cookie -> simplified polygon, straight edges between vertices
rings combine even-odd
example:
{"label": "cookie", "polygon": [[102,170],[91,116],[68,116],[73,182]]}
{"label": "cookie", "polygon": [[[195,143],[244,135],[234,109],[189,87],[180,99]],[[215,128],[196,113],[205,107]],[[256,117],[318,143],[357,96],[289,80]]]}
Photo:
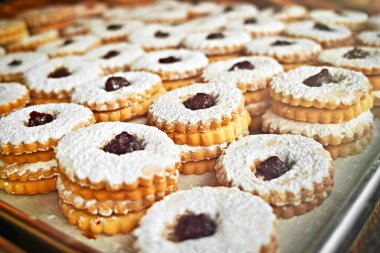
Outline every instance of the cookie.
{"label": "cookie", "polygon": [[[277,209],[276,214],[283,218],[290,218],[296,215],[301,215],[313,207],[317,205],[319,201],[314,201],[315,199],[328,196],[332,189],[333,185],[334,168],[332,159],[329,153],[324,149],[322,145],[312,139],[301,136],[293,135],[255,135],[245,137],[240,140],[233,143],[229,146],[218,160],[216,167],[216,175],[218,180],[222,185],[230,187],[237,187],[242,190],[259,196]],[[308,203],[312,205],[308,208],[300,209],[297,207]]]}
{"label": "cookie", "polygon": [[74,7],[76,15],[76,17],[82,18],[86,18],[93,17],[102,16],[102,14],[107,8],[106,4],[101,2],[83,2],[81,3],[77,3]]}
{"label": "cookie", "polygon": [[8,114],[15,110],[25,107],[26,105],[29,101],[29,90],[23,85],[16,83],[0,83],[0,116],[3,116]]}
{"label": "cookie", "polygon": [[280,34],[284,30],[285,26],[281,21],[271,19],[260,16],[258,17],[246,17],[243,19],[239,19],[233,20],[226,25],[226,30],[235,31],[246,32],[250,34],[252,38],[271,36],[275,36]]}
{"label": "cookie", "polygon": [[129,34],[135,29],[141,28],[143,25],[143,23],[139,21],[135,20],[131,20],[127,22],[119,21],[116,20],[111,22],[106,22],[105,24],[91,27],[91,33],[101,39],[103,43],[111,43],[122,42],[127,40]]}
{"label": "cookie", "polygon": [[79,35],[86,35],[94,28],[92,27],[103,26],[105,21],[103,19],[97,18],[88,18],[86,19],[77,19],[75,22],[61,30],[61,33],[64,38],[68,38]]}
{"label": "cookie", "polygon": [[189,8],[189,18],[192,19],[197,18],[214,15],[221,12],[223,10],[223,6],[214,2],[208,1],[202,1],[204,2],[199,2],[192,4]]}
{"label": "cookie", "polygon": [[17,42],[23,38],[28,36],[28,32],[25,23],[21,20],[0,20],[0,45],[6,45]]}
{"label": "cookie", "polygon": [[277,20],[279,20],[286,23],[292,23],[303,19],[307,17],[308,13],[307,9],[304,7],[300,5],[294,5],[282,6],[274,5],[274,6],[263,9],[260,14],[268,17],[272,17]]}
{"label": "cookie", "polygon": [[368,14],[360,11],[348,10],[339,10],[339,11],[319,9],[314,10],[310,11],[310,18],[317,22],[328,24],[337,25],[341,25],[345,26],[354,31],[357,31],[361,29],[366,25],[368,18]]}
{"label": "cookie", "polygon": [[173,24],[177,24],[181,23],[185,21],[189,18],[189,6],[188,4],[176,1],[160,1],[152,5],[140,8],[137,12],[140,17],[140,19],[147,23]]}
{"label": "cookie", "polygon": [[195,19],[193,19],[182,24],[176,26],[178,29],[183,31],[187,34],[192,34],[201,32],[210,33],[217,33],[222,31],[227,23],[228,19],[222,16],[206,16],[208,17],[203,17]]}
{"label": "cookie", "polygon": [[246,3],[232,3],[230,4],[225,4],[223,9],[222,10],[218,15],[225,17],[229,21],[235,20],[236,19],[249,17],[256,16],[257,13],[258,15],[258,10],[256,6],[252,4]]}
{"label": "cookie", "polygon": [[375,31],[366,31],[359,33],[356,37],[357,41],[362,45],[365,46],[376,47],[380,47],[380,42],[378,41],[379,35],[380,33]]}
{"label": "cookie", "polygon": [[44,44],[51,42],[59,38],[59,34],[56,30],[52,30],[46,32],[29,36],[22,39],[17,42],[11,44],[6,47],[7,52],[17,52],[30,51],[34,51],[39,47]]}

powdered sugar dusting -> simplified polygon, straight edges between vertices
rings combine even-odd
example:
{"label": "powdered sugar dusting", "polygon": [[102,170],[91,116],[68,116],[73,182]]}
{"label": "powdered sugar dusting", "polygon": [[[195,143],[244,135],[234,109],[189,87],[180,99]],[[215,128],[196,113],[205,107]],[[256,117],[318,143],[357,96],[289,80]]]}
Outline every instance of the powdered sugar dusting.
{"label": "powdered sugar dusting", "polygon": [[361,33],[357,35],[357,39],[362,43],[369,46],[375,46],[379,47],[380,45],[380,33],[375,31],[364,31],[366,32],[361,32]]}
{"label": "powdered sugar dusting", "polygon": [[[51,160],[46,162],[29,163],[21,164],[10,164],[10,165],[3,163],[0,159],[0,170],[2,171],[0,174],[2,174],[7,178],[11,175],[17,173],[18,176],[21,176],[29,172],[32,173],[39,171],[39,170],[45,172],[51,171],[53,169],[57,168],[57,161],[54,159]],[[53,177],[56,174],[52,174]]]}
{"label": "powdered sugar dusting", "polygon": [[18,83],[0,83],[0,105],[3,106],[7,105],[7,104],[15,102],[19,99],[20,99],[24,96],[29,93],[28,89],[25,86]]}
{"label": "powdered sugar dusting", "polygon": [[368,14],[367,14],[363,12],[350,10],[343,10],[341,14],[336,13],[332,10],[322,9],[315,9],[310,12],[310,17],[314,20],[318,22],[321,22],[329,24],[349,24],[362,23],[366,22],[368,18]]}
{"label": "powdered sugar dusting", "polygon": [[[0,61],[0,73],[2,74],[6,74],[21,73],[26,71],[47,61],[48,59],[47,55],[43,53],[31,52],[22,52],[20,53],[14,53],[8,54],[1,58]],[[14,61],[20,61],[22,62],[18,66],[12,65],[9,64]]]}

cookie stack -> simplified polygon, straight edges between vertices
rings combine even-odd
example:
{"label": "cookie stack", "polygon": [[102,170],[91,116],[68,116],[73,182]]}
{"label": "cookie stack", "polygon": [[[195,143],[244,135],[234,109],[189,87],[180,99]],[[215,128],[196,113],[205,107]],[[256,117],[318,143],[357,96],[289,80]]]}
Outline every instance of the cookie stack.
{"label": "cookie stack", "polygon": [[367,78],[362,73],[333,67],[313,67],[301,67],[278,76],[273,79],[270,85],[269,90],[272,101],[271,109],[263,115],[263,131],[270,133],[303,135],[314,139],[321,143],[331,154],[334,159],[361,152],[369,142],[372,132],[373,116],[370,110],[373,104],[373,99],[370,85]]}
{"label": "cookie stack", "polygon": [[64,135],[79,128],[87,126],[94,122],[94,118],[92,112],[85,107],[73,104],[49,104],[47,105],[30,106],[14,112],[7,116],[0,119],[0,188],[11,194],[30,194],[47,193],[56,189],[56,173],[57,163],[53,149]]}
{"label": "cookie stack", "polygon": [[282,66],[274,59],[267,57],[240,57],[234,59],[212,63],[206,68],[203,74],[203,79],[206,81],[230,84],[240,89],[243,93],[245,100],[245,106],[250,115],[252,120],[248,129],[253,133],[258,133],[261,129],[261,116],[270,106],[269,94],[267,87],[273,77],[283,72]]}
{"label": "cookie stack", "polygon": [[97,78],[76,88],[72,96],[71,101],[75,103],[81,104],[91,109],[94,113],[97,122],[116,121],[127,121],[147,114],[149,107],[156,98],[165,92],[160,77],[154,74],[146,72],[120,72],[107,76]]}
{"label": "cookie stack", "polygon": [[177,168],[180,163],[180,151],[164,133],[153,127],[137,124],[113,122],[99,123],[67,135],[60,141],[55,151],[56,156],[59,163],[59,176],[57,182],[57,188],[59,193],[61,210],[70,223],[78,227],[82,230],[88,230],[94,233],[103,233],[107,234],[128,233],[137,226],[140,219],[145,214],[145,209],[168,194],[177,189]]}
{"label": "cookie stack", "polygon": [[244,107],[244,98],[240,90],[232,85],[226,85],[223,83],[209,83],[207,84],[195,84],[168,92],[161,96],[150,106],[148,115],[147,124],[154,126],[165,132],[179,147],[182,153],[182,160],[183,164],[179,171],[184,174],[203,174],[214,169],[216,160],[227,145],[243,135],[247,134],[248,127],[251,119]]}

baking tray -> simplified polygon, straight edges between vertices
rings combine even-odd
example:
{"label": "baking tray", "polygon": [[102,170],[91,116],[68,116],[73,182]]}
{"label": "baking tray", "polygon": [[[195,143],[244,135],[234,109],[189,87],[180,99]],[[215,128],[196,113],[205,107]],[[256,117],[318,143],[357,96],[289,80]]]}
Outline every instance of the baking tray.
{"label": "baking tray", "polygon": [[[325,200],[323,204],[305,215],[287,220],[279,220],[278,225],[279,253],[316,252],[347,252],[349,248],[369,215],[380,194],[380,161],[379,157],[380,151],[380,121],[376,119],[372,141],[363,153],[335,161],[335,184],[331,195]],[[109,252],[132,252],[133,237],[129,235],[119,235],[113,236],[97,235],[93,236],[76,229],[68,223],[61,213],[58,206],[58,196],[55,192],[44,195],[28,196],[12,196],[0,191],[0,217],[4,217],[12,222],[22,224],[23,229],[29,229],[32,233],[40,235],[41,240],[52,240],[58,247],[67,247],[63,251],[71,250],[86,252],[96,251]],[[215,173],[211,172],[201,176],[179,176],[179,189],[185,189],[204,185],[217,186]]]}

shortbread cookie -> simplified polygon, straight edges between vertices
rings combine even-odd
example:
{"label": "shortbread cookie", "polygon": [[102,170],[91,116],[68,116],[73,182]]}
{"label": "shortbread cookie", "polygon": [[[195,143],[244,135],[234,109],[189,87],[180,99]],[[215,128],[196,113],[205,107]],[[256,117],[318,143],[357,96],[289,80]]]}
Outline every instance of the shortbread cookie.
{"label": "shortbread cookie", "polygon": [[243,93],[245,100],[245,105],[247,106],[253,103],[263,102],[264,101],[268,101],[269,99],[270,98],[268,89],[264,88],[266,89],[261,89],[254,91],[250,91]]}
{"label": "shortbread cookie", "polygon": [[340,47],[351,43],[351,31],[347,28],[343,26],[331,25],[327,25],[311,21],[304,21],[302,22],[298,22],[287,26],[285,30],[285,34],[292,37],[301,38],[305,38],[314,40],[320,44],[324,48]]}
{"label": "shortbread cookie", "polygon": [[217,158],[212,158],[214,159],[209,159],[197,161],[193,161],[185,162],[182,165],[179,169],[179,172],[185,175],[202,175],[209,172],[214,170],[216,163]]}
{"label": "shortbread cookie", "polygon": [[25,75],[26,84],[30,90],[32,98],[47,99],[62,99],[69,98],[75,88],[91,80],[98,78],[103,73],[100,67],[94,63],[90,62],[78,57],[65,57],[63,58],[59,58],[53,59],[26,72]]}
{"label": "shortbread cookie", "polygon": [[150,98],[155,93],[163,87],[159,76],[146,72],[121,72],[115,74],[96,79],[85,84],[75,90],[72,97],[72,102],[84,105],[95,111],[105,111],[114,110],[126,107],[131,107],[141,102],[145,99]]}
{"label": "shortbread cookie", "polygon": [[251,91],[255,91],[266,88],[270,80],[276,75],[284,71],[283,70],[282,66],[274,59],[267,57],[240,57],[234,59],[213,63],[207,66],[204,71],[202,76],[205,81],[221,83],[223,82],[232,84],[239,88],[242,92]]}
{"label": "shortbread cookie", "polygon": [[28,52],[23,53],[14,53],[8,54],[0,59],[0,82],[17,82],[24,83],[24,74],[27,70],[31,69],[36,66],[40,65],[46,62],[48,59],[47,55],[42,53]]}
{"label": "shortbread cookie", "polygon": [[77,35],[79,36],[74,36],[68,39],[60,39],[46,44],[39,47],[37,51],[48,54],[50,58],[61,57],[76,55],[82,55],[88,51],[100,45],[101,42],[100,39],[92,35]]}
{"label": "shortbread cookie", "polygon": [[77,20],[69,26],[68,26],[61,30],[61,33],[64,38],[69,38],[73,36],[89,34],[88,33],[94,28],[92,27],[103,26],[105,22],[103,19],[97,18],[93,18],[89,19],[81,19]]}
{"label": "shortbread cookie", "polygon": [[0,127],[2,130],[0,133],[0,154],[16,154],[29,153],[39,151],[46,151],[56,146],[58,141],[66,134],[79,128],[90,125],[94,122],[94,117],[91,111],[87,108],[79,105],[71,104],[47,104],[27,107],[14,112],[7,116],[0,119]]}
{"label": "shortbread cookie", "polygon": [[331,156],[323,147],[321,144],[312,139],[301,136],[293,135],[256,135],[245,137],[231,144],[219,159],[216,166],[216,175],[220,183],[225,186],[235,187],[259,196],[278,209],[274,211],[281,217],[286,218],[290,218],[296,215],[301,215],[309,209],[299,209],[298,206],[312,202],[317,198],[326,197],[331,191],[333,184],[334,168]]}
{"label": "shortbread cookie", "polygon": [[281,63],[286,71],[287,71],[302,65],[314,63],[322,49],[319,44],[311,40],[305,39],[301,39],[286,37],[272,37],[268,38],[261,38],[255,39],[250,42],[246,43],[246,53],[251,55],[268,56],[274,58]]}
{"label": "shortbread cookie", "polygon": [[241,18],[251,17],[256,15],[258,12],[257,8],[253,4],[245,3],[234,3],[236,4],[225,5],[221,13],[217,14],[224,17],[228,19],[229,21]]}
{"label": "shortbread cookie", "polygon": [[189,7],[189,16],[191,19],[196,18],[207,16],[214,15],[221,12],[223,10],[223,6],[213,2],[209,1],[201,1],[203,2],[198,2],[194,4]]}
{"label": "shortbread cookie", "polygon": [[15,110],[19,109],[23,107],[28,103],[30,98],[29,95],[29,90],[23,85],[16,83],[0,83],[0,117],[8,114]]}
{"label": "shortbread cookie", "polygon": [[149,110],[147,123],[156,127],[167,133],[169,137],[173,139],[176,144],[186,144],[192,146],[208,146],[232,141],[242,134],[247,131],[250,120],[250,116],[244,109],[244,99],[239,89],[231,85],[226,85],[223,83],[210,83],[208,84],[194,84],[190,86],[171,91],[158,98],[151,106]]}
{"label": "shortbread cookie", "polygon": [[6,48],[8,52],[32,51],[34,51],[40,46],[55,40],[59,38],[59,34],[56,30],[52,30],[39,34],[32,35],[24,38],[15,43],[9,44]]}
{"label": "shortbread cookie", "polygon": [[28,36],[28,31],[27,31],[25,23],[21,20],[0,20],[0,45],[8,45],[8,44],[16,42],[21,39],[27,36]]}
{"label": "shortbread cookie", "polygon": [[135,30],[130,34],[128,39],[131,43],[136,44],[144,48],[144,50],[149,51],[157,50],[172,49],[178,48],[186,35],[183,31],[174,27],[162,25],[152,24],[154,25],[149,25]]}
{"label": "shortbread cookie", "polygon": [[[243,253],[252,252],[264,253],[275,252],[277,247],[275,231],[276,223],[276,218],[270,206],[261,199],[239,190],[219,187],[197,187],[190,190],[182,191],[172,194],[150,208],[140,222],[140,226],[133,232],[137,239],[135,246],[140,253],[163,251],[168,253],[177,252],[183,253],[188,252],[239,252]],[[230,212],[233,205],[234,211]],[[214,245],[210,249],[209,245]]]}
{"label": "shortbread cookie", "polygon": [[369,110],[360,114],[355,118],[349,121],[335,124],[326,124],[302,122],[290,120],[279,116],[275,114],[269,109],[263,116],[263,124],[262,128],[264,132],[274,134],[289,134],[302,135],[314,139],[324,145],[338,145],[352,142],[359,139],[367,133],[372,127],[374,123],[374,119],[373,115]]}
{"label": "shortbread cookie", "polygon": [[198,18],[176,26],[179,29],[183,31],[187,34],[192,34],[201,32],[212,33],[217,33],[222,31],[227,23],[228,20],[225,17],[221,16],[208,16],[206,17]]}
{"label": "shortbread cookie", "polygon": [[9,181],[5,179],[0,179],[0,189],[4,189],[6,193],[11,194],[19,195],[23,194],[30,195],[39,194],[43,194],[51,192],[56,190],[56,177],[52,177],[50,178],[31,181]]}
{"label": "shortbread cookie", "polygon": [[308,12],[305,7],[299,5],[295,5],[281,6],[275,5],[272,7],[267,8],[263,10],[262,10],[260,14],[265,16],[272,17],[283,22],[287,23],[291,23],[305,18],[308,14]]}
{"label": "shortbread cookie", "polygon": [[342,25],[347,27],[355,31],[362,29],[366,25],[368,18],[368,14],[359,11],[349,10],[343,10],[339,11],[320,9],[317,9],[310,11],[310,17],[317,22],[328,24],[337,25]]}
{"label": "shortbread cookie", "polygon": [[224,59],[227,59],[239,56],[242,52],[245,43],[247,43],[250,39],[250,34],[243,32],[236,32],[229,31],[221,33],[198,33],[187,36],[183,42],[183,44],[187,49],[191,50],[200,51],[207,55],[211,62]]}
{"label": "shortbread cookie", "polygon": [[55,159],[55,155],[53,150],[51,148],[50,150],[44,151],[38,151],[31,153],[16,154],[12,154],[12,153],[7,155],[3,154],[0,154],[0,159],[3,163],[8,164],[19,164],[32,163],[43,162],[47,162],[53,159]]}
{"label": "shortbread cookie", "polygon": [[44,179],[48,179],[56,176],[57,163],[58,162],[54,159],[44,162],[29,163],[21,164],[7,164],[0,161],[0,178],[4,179],[8,181],[18,181],[16,182],[34,181]]}
{"label": "shortbread cookie", "polygon": [[203,53],[191,51],[183,49],[177,50],[166,50],[147,53],[135,61],[132,65],[132,70],[152,72],[159,75],[163,81],[165,88],[169,90],[188,85],[199,80],[201,73],[208,63],[208,59]]}
{"label": "shortbread cookie", "polygon": [[274,20],[272,19],[259,16],[260,17],[247,17],[243,19],[233,20],[226,25],[226,29],[232,31],[237,31],[246,32],[250,34],[254,38],[258,37],[273,36],[280,34],[284,30],[285,26],[281,21]]}
{"label": "shortbread cookie", "polygon": [[120,43],[115,43],[107,45],[102,46],[94,49],[88,52],[84,56],[85,58],[98,64],[102,69],[104,73],[110,74],[121,71],[125,71],[129,70],[132,63],[137,59],[145,53],[139,46],[123,42]]}
{"label": "shortbread cookie", "polygon": [[140,18],[146,23],[152,23],[173,24],[177,24],[181,23],[185,21],[189,18],[189,7],[187,4],[174,1],[168,1],[166,4],[166,1],[161,1],[154,5],[141,8],[139,12]]}
{"label": "shortbread cookie", "polygon": [[[112,123],[100,123],[77,131],[67,135],[60,141],[56,149],[56,157],[59,162],[60,170],[69,180],[83,187],[89,187],[92,189],[100,189],[117,190],[121,189],[132,190],[142,186],[151,185],[155,178],[162,178],[168,174],[174,174],[180,161],[180,151],[166,135],[155,128],[137,124],[116,122]],[[90,156],[97,159],[86,159],[84,158]],[[111,174],[109,170],[113,170]]]}
{"label": "shortbread cookie", "polygon": [[127,40],[129,34],[135,29],[141,28],[143,24],[139,21],[133,20],[131,20],[127,22],[108,22],[103,25],[101,25],[95,26],[91,28],[91,33],[92,33],[101,39],[103,43],[112,43],[126,41],[126,38]]}
{"label": "shortbread cookie", "polygon": [[364,46],[367,46],[380,47],[380,44],[379,39],[380,33],[376,31],[365,31],[359,34],[358,34],[356,38],[359,43]]}

